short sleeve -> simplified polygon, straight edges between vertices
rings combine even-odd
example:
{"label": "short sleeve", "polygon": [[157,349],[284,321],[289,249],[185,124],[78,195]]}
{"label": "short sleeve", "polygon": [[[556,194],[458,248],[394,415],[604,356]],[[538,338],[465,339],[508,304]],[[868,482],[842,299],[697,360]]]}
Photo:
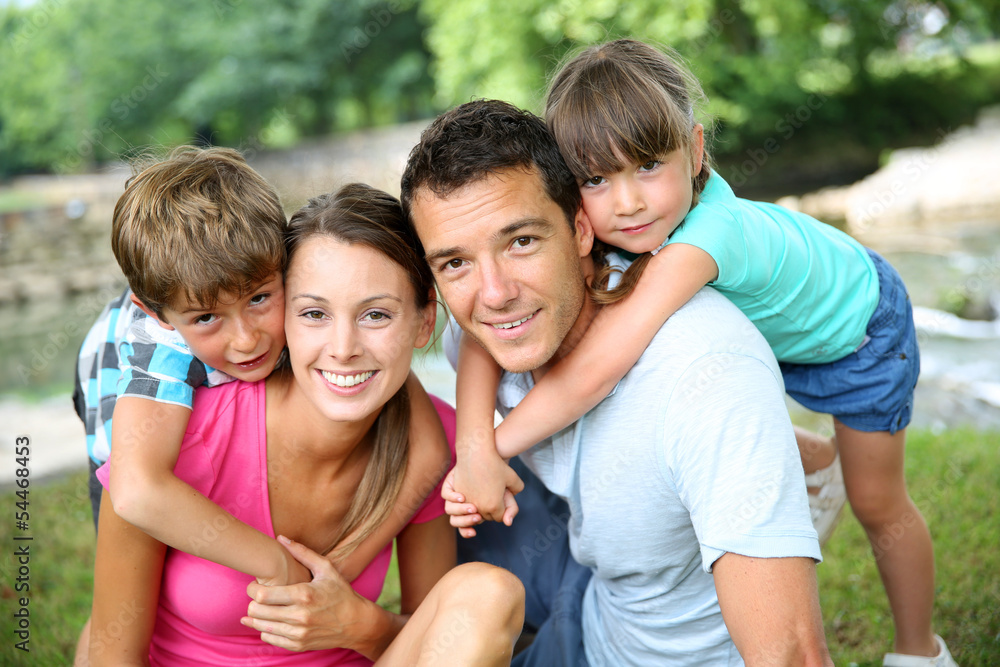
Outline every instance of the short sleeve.
{"label": "short sleeve", "polygon": [[709,254],[717,264],[718,276],[710,285],[722,288],[736,290],[746,281],[751,261],[744,231],[740,223],[730,210],[719,204],[703,203],[695,207],[682,224],[671,237],[669,243],[683,243],[697,247]]}
{"label": "short sleeve", "polygon": [[[666,453],[667,474],[673,479],[681,501],[689,511],[699,543],[704,571],[710,572],[714,562],[727,551],[751,557],[808,557],[821,561],[818,539],[810,519],[803,470],[778,379],[769,367],[754,357],[735,354],[710,354],[699,359],[684,372],[668,403],[666,426],[674,435],[675,446]],[[695,419],[695,415],[713,414],[713,419]]]}
{"label": "short sleeve", "polygon": [[[443,477],[426,498],[424,502],[418,509],[411,520],[411,523],[424,523],[432,520],[444,514],[444,501],[441,495],[443,482]],[[429,395],[442,422],[451,454],[451,466],[455,461],[455,444],[456,416],[455,409],[446,402],[433,395]]]}

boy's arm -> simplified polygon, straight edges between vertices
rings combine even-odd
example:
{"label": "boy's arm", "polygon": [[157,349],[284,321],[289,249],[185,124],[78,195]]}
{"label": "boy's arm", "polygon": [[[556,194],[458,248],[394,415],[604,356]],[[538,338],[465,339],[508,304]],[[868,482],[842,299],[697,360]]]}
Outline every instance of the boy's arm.
{"label": "boy's arm", "polygon": [[117,400],[112,425],[112,448],[109,491],[115,512],[122,518],[164,544],[251,575],[267,583],[282,584],[308,580],[308,571],[298,563],[273,539],[240,521],[174,475],[173,470],[179,454],[191,411],[186,407],[163,403],[150,399],[126,396]]}
{"label": "boy's arm", "polygon": [[668,318],[718,275],[718,269],[714,259],[705,251],[691,245],[679,243],[668,245],[650,260],[632,293],[620,302],[602,308],[577,346],[545,374],[496,430],[496,449],[500,457],[508,458],[519,454],[574,422],[603,400],[638,360],[657,332]]}
{"label": "boy's arm", "polygon": [[512,495],[523,490],[523,482],[498,453],[494,441],[494,407],[502,370],[487,352],[468,336],[463,334],[460,345],[457,379],[457,402],[456,449],[457,463],[453,480],[455,490],[467,504],[473,505],[483,519],[502,521],[509,526],[518,510]]}

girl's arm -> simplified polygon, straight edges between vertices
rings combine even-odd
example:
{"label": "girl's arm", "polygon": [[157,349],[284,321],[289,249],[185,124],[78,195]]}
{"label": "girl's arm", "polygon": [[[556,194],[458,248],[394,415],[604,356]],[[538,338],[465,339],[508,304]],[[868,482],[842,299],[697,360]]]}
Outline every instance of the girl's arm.
{"label": "girl's arm", "polygon": [[678,243],[668,245],[649,261],[633,292],[621,301],[601,309],[577,346],[546,373],[496,430],[496,448],[499,456],[509,459],[571,424],[603,400],[638,360],[655,335],[668,318],[718,275],[717,264],[708,253],[692,245]]}
{"label": "girl's arm", "polygon": [[156,540],[172,547],[248,574],[272,585],[308,581],[309,572],[291,557],[275,540],[240,521],[173,474],[191,413],[190,409],[149,399],[125,396],[117,400],[112,425],[112,448],[109,490],[115,513]]}
{"label": "girl's arm", "polygon": [[460,342],[457,380],[456,467],[453,479],[455,491],[486,520],[504,521],[509,526],[518,510],[512,495],[523,489],[523,482],[498,453],[494,440],[494,407],[502,370],[487,352],[469,336],[463,334]]}
{"label": "girl's arm", "polygon": [[90,666],[97,667],[104,665],[148,665],[149,646],[155,622],[165,550],[165,546],[115,514],[107,491],[105,489],[99,519],[89,651]]}

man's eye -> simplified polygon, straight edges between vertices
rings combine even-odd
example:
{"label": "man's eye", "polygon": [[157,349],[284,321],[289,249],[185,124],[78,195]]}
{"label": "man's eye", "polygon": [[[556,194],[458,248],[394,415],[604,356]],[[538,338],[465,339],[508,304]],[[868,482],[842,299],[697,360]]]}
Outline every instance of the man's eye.
{"label": "man's eye", "polygon": [[459,259],[452,259],[445,263],[446,268],[452,269],[456,269],[461,268],[462,264],[463,264],[463,260]]}
{"label": "man's eye", "polygon": [[526,236],[522,236],[515,239],[514,244],[518,247],[526,247],[530,245],[533,241],[532,237]]}

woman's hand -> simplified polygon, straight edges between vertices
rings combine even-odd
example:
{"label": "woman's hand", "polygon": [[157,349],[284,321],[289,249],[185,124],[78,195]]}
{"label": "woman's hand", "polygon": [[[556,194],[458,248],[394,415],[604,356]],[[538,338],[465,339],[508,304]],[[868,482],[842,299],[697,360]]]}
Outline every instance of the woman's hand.
{"label": "woman's hand", "polygon": [[379,623],[383,622],[375,605],[355,592],[330,561],[310,549],[283,536],[278,536],[279,540],[295,558],[312,572],[313,578],[311,582],[286,586],[268,587],[255,582],[249,584],[247,591],[253,601],[249,603],[247,616],[241,619],[242,624],[261,632],[261,641],[293,651],[339,648],[350,648],[369,655],[371,638],[380,634]]}

